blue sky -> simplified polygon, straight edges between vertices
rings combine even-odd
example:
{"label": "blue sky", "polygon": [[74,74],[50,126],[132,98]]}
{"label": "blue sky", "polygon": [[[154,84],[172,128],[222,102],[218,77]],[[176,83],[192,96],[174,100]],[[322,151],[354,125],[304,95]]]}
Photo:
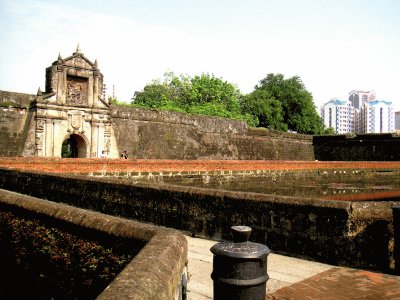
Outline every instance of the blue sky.
{"label": "blue sky", "polygon": [[251,92],[254,86],[269,73],[281,73],[288,77],[299,75],[306,87],[313,94],[315,104],[319,106],[333,98],[346,99],[350,90],[375,90],[377,98],[392,101],[396,109],[400,111],[400,17],[400,0],[338,0],[334,1],[314,0],[242,0],[184,0],[110,1],[0,0],[0,89],[31,93],[36,93],[38,87],[45,88],[45,68],[56,60],[59,52],[64,57],[71,55],[79,42],[84,54],[93,61],[97,59],[110,95],[114,84],[118,100],[129,101],[135,91],[140,90],[153,79],[161,78],[165,72],[172,71],[177,74],[198,75],[202,73],[209,73],[235,84],[244,93]]}

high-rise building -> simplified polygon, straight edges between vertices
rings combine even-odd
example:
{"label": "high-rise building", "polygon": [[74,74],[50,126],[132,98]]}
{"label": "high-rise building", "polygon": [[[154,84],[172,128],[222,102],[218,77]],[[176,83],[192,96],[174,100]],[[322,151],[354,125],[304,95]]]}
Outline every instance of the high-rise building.
{"label": "high-rise building", "polygon": [[395,113],[395,130],[400,130],[400,111],[396,112]]}
{"label": "high-rise building", "polygon": [[364,103],[362,108],[356,112],[355,120],[357,124],[355,132],[358,133],[375,133],[392,132],[395,130],[394,123],[394,113],[392,103],[387,101],[380,100],[377,100]]}
{"label": "high-rise building", "polygon": [[336,133],[340,134],[343,133],[353,132],[354,128],[354,107],[352,106],[350,101],[345,101],[336,99],[332,99],[321,107],[321,116],[325,127],[330,127],[334,129]]}
{"label": "high-rise building", "polygon": [[359,113],[359,129],[358,133],[384,133],[393,132],[395,129],[394,117],[394,113],[391,102],[380,100],[377,100],[364,103],[362,108]]}
{"label": "high-rise building", "polygon": [[362,107],[363,103],[373,101],[376,99],[375,93],[373,90],[369,91],[359,91],[353,90],[349,92],[349,100],[354,108],[359,109]]}
{"label": "high-rise building", "polygon": [[[380,133],[393,132],[395,129],[395,118],[392,103],[388,101],[376,100],[375,91],[356,91],[354,90],[349,93],[349,101],[344,101],[336,99],[332,99],[321,107],[321,115],[325,127],[332,127],[338,134],[355,132],[356,133]],[[399,114],[397,123],[400,130],[400,111]]]}

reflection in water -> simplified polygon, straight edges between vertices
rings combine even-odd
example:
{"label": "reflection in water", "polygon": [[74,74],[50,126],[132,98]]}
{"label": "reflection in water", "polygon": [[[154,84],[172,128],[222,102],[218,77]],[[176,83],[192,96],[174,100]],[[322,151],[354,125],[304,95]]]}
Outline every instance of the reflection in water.
{"label": "reflection in water", "polygon": [[207,177],[205,181],[204,178],[189,178],[168,182],[171,184],[217,189],[232,191],[238,191],[287,196],[328,199],[333,200],[360,201],[385,200],[400,200],[400,179],[392,176],[383,178],[348,178],[344,179],[340,178],[341,182],[335,181],[334,178],[318,178],[310,179],[302,177],[294,178],[287,178],[281,177],[278,179],[271,177],[232,177],[228,179],[224,178],[214,178]]}

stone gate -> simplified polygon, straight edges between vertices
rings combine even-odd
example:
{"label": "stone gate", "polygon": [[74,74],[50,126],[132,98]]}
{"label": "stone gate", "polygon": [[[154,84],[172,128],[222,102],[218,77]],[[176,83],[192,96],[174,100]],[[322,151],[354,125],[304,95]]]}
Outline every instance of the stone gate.
{"label": "stone gate", "polygon": [[78,45],[76,51],[70,56],[64,59],[59,55],[57,60],[52,65],[46,69],[46,88],[43,94],[39,87],[36,99],[33,103],[34,121],[30,136],[34,136],[34,147],[31,140],[32,147],[25,147],[25,150],[34,148],[33,156],[56,157],[99,157],[103,153],[110,157],[118,157],[118,152],[113,133],[111,122],[111,107],[102,94],[103,82],[103,76],[98,67],[97,60],[93,63],[82,53]]}

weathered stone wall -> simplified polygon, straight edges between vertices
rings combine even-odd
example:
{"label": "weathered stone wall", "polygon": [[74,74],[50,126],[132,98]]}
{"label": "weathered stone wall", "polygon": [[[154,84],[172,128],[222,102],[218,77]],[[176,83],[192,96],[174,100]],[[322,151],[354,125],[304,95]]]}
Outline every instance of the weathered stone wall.
{"label": "weathered stone wall", "polygon": [[[400,160],[400,136],[388,134],[343,135],[313,136],[273,131],[261,128],[248,128],[245,122],[205,116],[192,116],[187,114],[155,110],[150,110],[113,105],[111,115],[113,127],[111,137],[113,148],[112,157],[117,157],[119,151],[127,150],[130,158],[157,159],[228,159],[251,160],[325,160],[338,161],[342,160],[365,161],[377,161]],[[0,156],[36,156],[35,122],[34,113],[27,108],[34,95],[0,91]]]}
{"label": "weathered stone wall", "polygon": [[[31,298],[50,299],[156,299],[175,300],[182,299],[182,276],[186,276],[187,241],[184,236],[176,231],[114,217],[3,190],[0,190],[0,260],[3,272],[8,275],[0,282],[0,298],[5,299],[25,298],[28,293]],[[118,280],[112,279],[118,275]]]}
{"label": "weathered stone wall", "polygon": [[118,106],[113,108],[112,116],[114,129],[119,149],[128,151],[131,158],[181,159],[269,159],[296,160],[314,160],[311,136],[277,132],[253,128],[249,129],[244,122],[204,116],[191,116],[187,114],[155,110],[149,110]]}
{"label": "weathered stone wall", "polygon": [[353,135],[349,134],[347,135],[337,135],[333,136],[329,135],[323,136],[313,136],[313,143],[315,154],[315,159],[329,161],[400,161],[400,136],[393,134],[365,134]]}
{"label": "weathered stone wall", "polygon": [[33,95],[1,91],[0,92],[0,156],[11,157],[21,155],[23,150],[29,127],[29,125],[32,119],[32,113],[29,109],[29,102],[33,99]]}
{"label": "weathered stone wall", "polygon": [[23,108],[7,107],[9,108],[0,107],[0,156],[4,156],[9,157],[16,156],[20,155],[24,145],[24,130],[26,122],[30,119],[31,115],[27,109]]}
{"label": "weathered stone wall", "polygon": [[390,272],[390,267],[393,260],[393,233],[391,207],[395,202],[362,202],[354,203],[343,201],[329,201],[317,199],[236,192],[230,192],[201,188],[121,183],[120,181],[55,176],[36,173],[29,173],[0,169],[0,187],[48,199],[123,217],[175,228],[185,231],[193,235],[217,240],[230,238],[230,226],[239,224],[253,227],[252,240],[268,245],[274,252],[308,258],[328,263]]}
{"label": "weathered stone wall", "polygon": [[35,95],[6,91],[4,91],[0,90],[0,107],[10,107],[8,106],[22,108],[27,108],[32,100],[34,99]]}
{"label": "weathered stone wall", "polygon": [[[163,111],[142,109],[119,106],[113,106],[112,111],[113,134],[111,138],[118,148],[113,153],[113,157],[118,155],[118,151],[127,150],[130,158],[165,159],[253,159],[314,160],[311,136],[270,131],[264,129],[248,128],[244,122],[205,116],[192,116],[187,114]],[[0,109],[2,110],[0,118],[0,156],[32,156],[36,155],[35,123],[34,112],[30,112],[28,108],[30,101],[35,97],[31,95],[0,91]],[[59,140],[56,147],[62,147]]]}

